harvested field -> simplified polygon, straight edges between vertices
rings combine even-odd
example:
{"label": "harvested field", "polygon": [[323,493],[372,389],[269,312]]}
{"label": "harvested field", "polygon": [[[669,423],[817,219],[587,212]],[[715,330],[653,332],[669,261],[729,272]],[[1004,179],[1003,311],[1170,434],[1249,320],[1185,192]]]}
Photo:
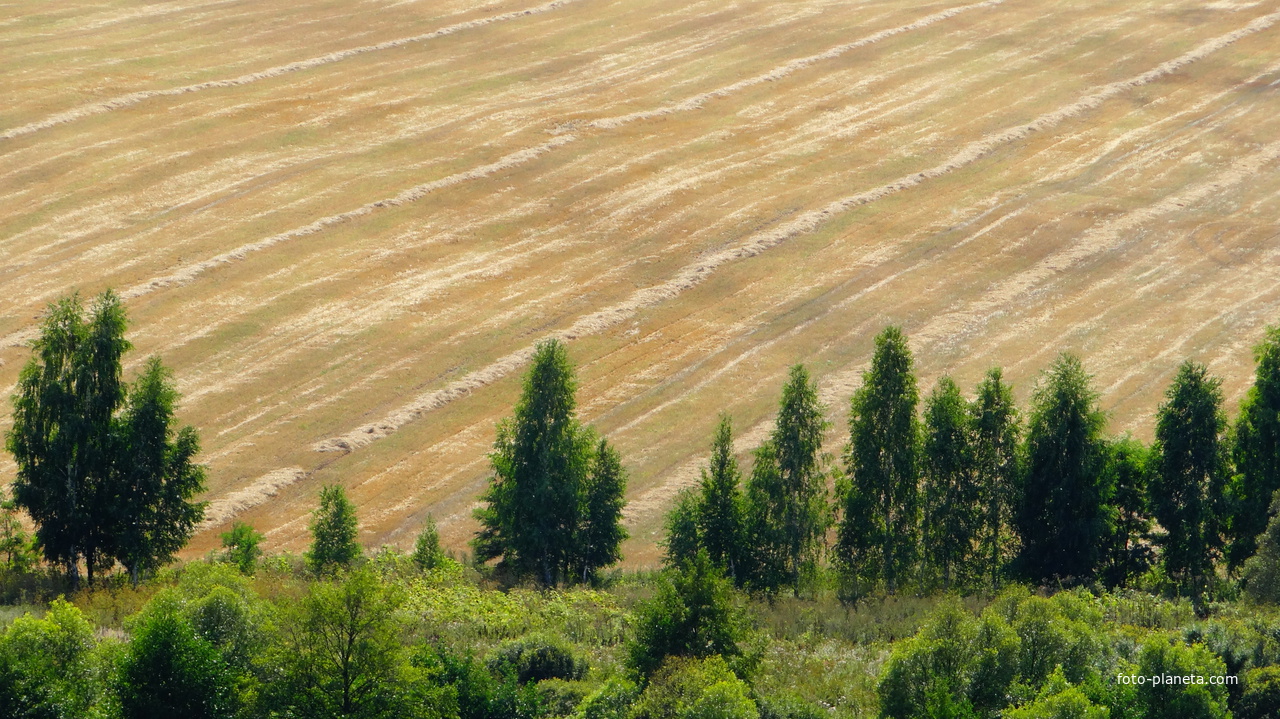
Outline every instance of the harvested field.
{"label": "harvested field", "polygon": [[271,547],[301,549],[318,487],[341,481],[361,509],[364,543],[408,546],[428,511],[456,549],[469,538],[496,421],[509,413],[534,342],[564,337],[580,370],[580,413],[617,443],[630,470],[628,564],[654,563],[663,512],[677,489],[696,480],[719,409],[733,414],[744,453],[765,436],[787,366],[803,361],[816,373],[833,420],[829,450],[843,443],[846,406],[884,324],[905,326],[925,389],[945,371],[970,388],[990,365],[1003,365],[1024,402],[1037,375],[1061,349],[1079,352],[1095,376],[1114,430],[1150,438],[1152,416],[1179,362],[1195,358],[1223,378],[1232,413],[1252,375],[1251,347],[1280,310],[1280,2],[1038,0],[908,3],[897,0],[399,0],[76,0],[3,5],[0,24],[0,385],[10,394],[44,303],[75,289],[89,295],[111,286],[125,294],[132,320],[130,371],[155,352],[174,368],[184,395],[182,419],[200,428],[209,470],[210,519],[188,551],[203,554],[234,517],[266,530]]}

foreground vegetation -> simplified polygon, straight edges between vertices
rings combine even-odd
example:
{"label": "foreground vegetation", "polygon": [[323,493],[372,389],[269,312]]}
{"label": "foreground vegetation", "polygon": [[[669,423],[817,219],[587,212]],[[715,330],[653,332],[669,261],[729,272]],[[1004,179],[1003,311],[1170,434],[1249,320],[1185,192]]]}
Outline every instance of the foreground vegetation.
{"label": "foreground vegetation", "polygon": [[[1016,585],[991,598],[876,596],[851,606],[825,592],[808,599],[759,600],[739,593],[706,563],[660,574],[612,575],[600,586],[551,590],[497,587],[470,568],[440,555],[428,570],[410,556],[389,549],[319,577],[301,557],[269,556],[249,575],[217,557],[164,571],[137,589],[118,579],[50,602],[6,608],[0,640],[0,717],[428,717],[435,718],[612,717],[1086,717],[1263,719],[1280,708],[1280,611],[1236,603],[1212,604],[1207,618],[1198,618],[1189,602],[1135,591],[1034,593]],[[1240,683],[1163,686],[1124,684],[1118,675],[1238,677]]]}

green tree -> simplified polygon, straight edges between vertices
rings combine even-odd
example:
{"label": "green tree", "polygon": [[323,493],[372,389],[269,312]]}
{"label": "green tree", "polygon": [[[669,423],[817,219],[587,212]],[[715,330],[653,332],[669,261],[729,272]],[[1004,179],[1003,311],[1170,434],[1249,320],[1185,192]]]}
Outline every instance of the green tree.
{"label": "green tree", "polygon": [[236,565],[244,575],[253,575],[256,570],[256,564],[262,553],[260,546],[265,537],[250,525],[241,521],[236,521],[230,531],[220,534],[221,545],[226,551],[224,556],[226,561]]}
{"label": "green tree", "polygon": [[675,568],[693,560],[699,551],[702,542],[699,531],[699,524],[701,512],[701,496],[691,488],[686,488],[678,494],[670,511],[665,518],[664,563],[668,568]]}
{"label": "green tree", "polygon": [[1151,565],[1152,553],[1147,540],[1151,526],[1148,491],[1152,462],[1151,451],[1139,441],[1128,436],[1107,441],[1105,451],[1103,484],[1113,488],[1111,531],[1107,538],[1102,579],[1110,586],[1126,586],[1129,580],[1143,573]]}
{"label": "green tree", "polygon": [[1198,597],[1212,571],[1215,554],[1222,545],[1220,519],[1222,513],[1226,467],[1223,441],[1226,425],[1220,381],[1210,376],[1203,365],[1185,361],[1166,393],[1166,400],[1158,410],[1153,453],[1155,466],[1150,487],[1150,499],[1154,517],[1165,530],[1157,539],[1162,549],[1161,560],[1168,575],[1191,582]]}
{"label": "green tree", "polygon": [[1240,414],[1234,429],[1233,458],[1236,471],[1229,488],[1231,510],[1228,529],[1230,545],[1226,552],[1230,570],[1238,570],[1256,550],[1256,538],[1264,531],[1273,494],[1280,489],[1280,325],[1267,328],[1264,340],[1254,350],[1256,365],[1255,381],[1241,403]]}
{"label": "green tree", "polygon": [[737,568],[741,557],[745,552],[744,500],[741,487],[741,474],[733,449],[732,423],[728,414],[722,414],[715,433],[709,467],[702,469],[700,507],[697,517],[698,536],[712,561],[724,568],[730,578],[739,581]]}
{"label": "green tree", "polygon": [[1105,416],[1097,406],[1098,397],[1078,357],[1066,352],[1059,356],[1034,391],[1026,447],[1027,463],[1017,521],[1022,547],[1019,563],[1027,577],[1037,580],[1058,577],[1090,578],[1099,564],[1102,543],[1107,533],[1107,491],[1100,481]]}
{"label": "green tree", "polygon": [[593,455],[583,494],[582,520],[575,537],[575,552],[581,567],[582,581],[587,581],[601,568],[611,565],[621,559],[621,543],[629,536],[622,526],[622,510],[625,504],[626,475],[618,452],[601,437]]}
{"label": "green tree", "polygon": [[977,396],[971,406],[973,430],[973,461],[980,502],[985,509],[978,517],[978,556],[985,565],[984,575],[988,576],[992,587],[998,586],[1009,548],[1013,541],[1012,525],[1017,493],[1018,465],[1017,457],[1020,428],[1018,412],[1010,386],[1003,381],[1002,371],[997,367],[989,370],[977,389]]}
{"label": "green tree", "polygon": [[845,459],[850,484],[843,502],[843,516],[839,530],[839,556],[844,568],[856,584],[864,588],[882,582],[891,593],[913,573],[918,552],[920,505],[918,482],[918,451],[919,425],[916,416],[918,392],[905,336],[898,327],[888,327],[877,337],[870,369],[863,376],[863,386],[853,395],[849,420],[850,440]]}
{"label": "green tree", "polygon": [[382,584],[369,568],[361,568],[333,579],[314,583],[295,616],[287,623],[285,632],[284,675],[278,686],[272,688],[292,716],[306,717],[398,717],[397,699],[403,695],[402,668],[406,659],[395,614],[404,599],[394,586]]}
{"label": "green tree", "polygon": [[553,339],[538,344],[513,417],[499,423],[494,449],[490,456],[494,474],[482,499],[487,504],[475,513],[483,528],[473,542],[478,560],[501,559],[501,565],[517,575],[535,575],[546,586],[557,584],[571,569],[582,502],[580,498],[591,465],[591,438],[575,418],[575,379],[564,344]]}
{"label": "green tree", "polygon": [[26,573],[38,562],[38,549],[33,540],[27,533],[18,517],[16,504],[5,496],[5,489],[0,486],[0,556],[3,560],[0,569],[18,573]]}
{"label": "green tree", "polygon": [[312,544],[306,555],[308,565],[317,575],[353,564],[363,553],[357,541],[358,525],[354,506],[348,498],[342,485],[326,485],[321,489],[319,506],[313,513],[310,528],[313,538]]}
{"label": "green tree", "polygon": [[967,405],[954,381],[944,374],[926,401],[921,459],[924,484],[924,514],[922,546],[927,567],[940,576],[944,587],[950,588],[972,562],[980,512],[979,484],[976,480],[971,424]]}
{"label": "green tree", "polygon": [[747,496],[750,506],[749,515],[757,528],[753,536],[753,551],[766,558],[759,563],[770,568],[768,579],[763,582],[769,590],[785,584],[797,589],[802,573],[815,566],[820,558],[827,523],[826,498],[826,479],[821,451],[822,435],[827,426],[817,394],[816,384],[802,365],[795,365],[790,369],[788,381],[783,389],[776,425],[768,444],[772,451],[758,454]]}
{"label": "green tree", "polygon": [[174,554],[186,544],[203,518],[205,504],[190,501],[204,488],[205,468],[192,460],[199,451],[199,437],[191,425],[175,429],[174,412],[178,397],[169,371],[163,367],[158,357],[151,357],[129,393],[127,405],[120,420],[120,457],[108,502],[114,515],[111,528],[115,556],[128,570],[132,581],[136,586],[140,570],[151,570],[174,559]]}
{"label": "green tree", "polygon": [[640,604],[636,612],[636,634],[627,651],[627,665],[646,679],[659,668],[667,657],[685,657],[700,658],[719,655],[725,658],[737,674],[744,677],[750,673],[751,662],[745,646],[750,631],[746,615],[731,584],[710,560],[705,551],[699,551],[693,560],[679,569],[668,570],[659,582],[655,597]]}
{"label": "green tree", "polygon": [[121,357],[130,345],[124,338],[126,322],[124,307],[114,292],[106,291],[96,299],[87,322],[78,295],[50,304],[38,337],[33,344],[34,355],[20,373],[17,392],[13,397],[13,424],[6,436],[6,446],[19,466],[13,488],[15,503],[27,512],[36,525],[36,535],[48,562],[65,567],[73,586],[78,583],[80,560],[85,560],[91,585],[94,571],[111,553],[109,498],[115,446],[112,418],[126,396],[121,374]]}
{"label": "green tree", "polygon": [[438,530],[433,517],[429,514],[424,525],[415,542],[415,547],[412,559],[419,569],[426,571],[436,568],[442,561],[444,554],[440,546]]}
{"label": "green tree", "polygon": [[164,719],[170,717],[218,718],[234,716],[233,675],[214,646],[197,635],[194,628],[172,607],[160,607],[142,615],[133,630],[133,636],[121,666],[118,691],[122,714],[125,719]]}
{"label": "green tree", "polygon": [[1246,592],[1256,601],[1280,604],[1280,489],[1274,496],[1271,511],[1271,517],[1264,532],[1256,541],[1257,551],[1245,564],[1243,570],[1243,583]]}

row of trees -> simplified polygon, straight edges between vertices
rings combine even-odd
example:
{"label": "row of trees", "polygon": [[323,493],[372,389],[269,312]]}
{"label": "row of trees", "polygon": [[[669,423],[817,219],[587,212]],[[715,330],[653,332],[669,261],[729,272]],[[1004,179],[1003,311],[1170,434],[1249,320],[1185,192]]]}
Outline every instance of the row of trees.
{"label": "row of trees", "polygon": [[169,371],[153,356],[131,387],[122,380],[121,358],[131,346],[124,336],[127,321],[122,303],[110,290],[97,297],[87,316],[78,295],[53,303],[46,315],[30,361],[22,370],[13,400],[13,425],[5,441],[18,466],[17,477],[12,486],[14,506],[27,512],[36,525],[36,540],[47,562],[65,567],[74,587],[82,562],[91,585],[96,573],[120,562],[137,582],[138,574],[167,562],[184,545],[203,516],[204,505],[190,500],[203,488],[204,468],[194,462],[200,443],[193,427],[177,427],[174,412],[178,397]]}
{"label": "row of trees", "polygon": [[[988,372],[969,401],[950,377],[941,377],[919,412],[919,394],[906,337],[891,326],[877,337],[874,358],[850,404],[848,440],[838,465],[821,447],[827,425],[813,380],[802,366],[793,367],[782,393],[776,426],[769,439],[753,452],[753,466],[744,486],[734,455],[731,420],[721,417],[699,488],[683,495],[669,516],[667,548],[670,561],[682,564],[702,549],[739,584],[769,591],[797,584],[828,547],[828,530],[835,524],[834,558],[847,590],[854,596],[878,589],[895,592],[906,582],[947,587],[998,583],[1009,573],[1030,580],[1100,581],[1121,586],[1150,566],[1156,546],[1165,576],[1198,597],[1208,585],[1219,559],[1234,573],[1257,550],[1257,537],[1266,527],[1270,499],[1280,485],[1280,328],[1271,328],[1256,351],[1257,377],[1233,426],[1226,421],[1221,384],[1203,365],[1187,362],[1180,367],[1157,414],[1154,443],[1149,447],[1130,437],[1107,437],[1097,394],[1077,356],[1061,354],[1034,389],[1025,423],[999,368]],[[835,487],[836,502],[827,504],[828,488]]]}

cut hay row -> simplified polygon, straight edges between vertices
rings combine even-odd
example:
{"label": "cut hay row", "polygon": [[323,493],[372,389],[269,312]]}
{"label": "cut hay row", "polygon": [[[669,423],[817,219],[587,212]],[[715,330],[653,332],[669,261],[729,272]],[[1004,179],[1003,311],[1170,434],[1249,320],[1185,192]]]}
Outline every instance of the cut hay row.
{"label": "cut hay row", "polygon": [[[216,266],[242,259],[250,254],[368,214],[377,209],[392,207],[418,199],[430,192],[464,181],[487,176],[529,160],[550,149],[571,141],[572,137],[562,137],[557,140],[513,153],[498,161],[405,191],[395,198],[370,202],[354,210],[325,217],[300,227],[257,241],[245,244],[207,260],[189,264],[168,274],[138,283],[123,293],[126,299],[138,297],[159,288],[184,284]],[[835,58],[851,49],[875,43],[893,35],[929,26],[972,8],[1000,4],[995,0],[940,12],[912,23],[876,33],[854,42],[778,66],[751,80],[724,87],[712,92],[715,97],[724,97],[765,81],[777,79],[822,60]],[[29,328],[10,333],[0,341],[5,346],[20,346],[34,337],[34,329]],[[680,103],[676,107],[683,111],[700,109],[702,95]],[[607,119],[601,122],[611,127],[637,118],[623,115],[616,124]],[[283,73],[278,69],[257,74],[264,77]],[[436,32],[440,34],[456,31],[460,24]],[[514,15],[509,14],[487,19],[491,21]],[[296,63],[288,67],[300,68],[306,63]],[[539,7],[548,10],[557,3]],[[392,41],[402,44],[408,40]]]}
{"label": "cut hay row", "polygon": [[58,113],[42,120],[0,132],[0,140],[9,140],[89,117],[136,105],[149,99],[176,96],[213,89],[237,87],[342,61],[358,55],[392,49],[439,38],[491,24],[546,13],[578,0],[552,0],[554,1],[526,9],[454,24],[431,32],[395,39],[371,45],[356,47],[278,66],[228,79],[202,82],[171,89],[140,91]]}
{"label": "cut hay row", "polygon": [[167,276],[152,279],[123,291],[120,295],[125,299],[132,299],[165,287],[185,284],[215,267],[243,259],[252,253],[271,248],[283,243],[320,232],[332,226],[366,216],[380,209],[402,206],[419,200],[436,191],[469,181],[483,178],[528,162],[554,149],[575,141],[576,136],[564,135],[553,139],[541,145],[511,153],[495,162],[410,188],[390,198],[370,202],[356,209],[322,218],[302,227],[242,246],[213,258],[188,265]]}
{"label": "cut hay row", "polygon": [[973,9],[998,6],[1005,0],[985,0],[981,2],[952,8],[930,15],[908,24],[880,31],[855,41],[837,46],[816,54],[797,59],[750,78],[707,92],[698,94],[679,102],[656,109],[636,112],[614,117],[597,119],[589,123],[590,128],[614,129],[631,122],[655,119],[676,113],[700,109],[709,101],[726,97],[761,84],[780,80],[800,70],[807,68],[823,61],[835,59],[851,51],[877,43],[897,35],[928,27]]}
{"label": "cut hay row", "polygon": [[[934,167],[902,177],[890,183],[833,201],[821,209],[809,211],[773,230],[760,233],[741,244],[688,265],[668,281],[637,291],[626,301],[579,318],[567,328],[547,336],[569,341],[608,330],[643,310],[672,299],[700,284],[722,267],[757,256],[785,242],[814,231],[847,212],[943,176],[974,163],[1002,147],[1022,140],[1036,132],[1043,132],[1092,110],[1120,93],[1154,82],[1247,36],[1271,27],[1280,17],[1280,13],[1273,13],[1240,29],[1211,40],[1178,57],[1130,79],[1107,84],[1075,102],[1045,114],[1028,123],[992,135],[972,143]],[[383,438],[425,414],[513,372],[532,356],[532,345],[508,355],[444,389],[424,394],[380,420],[313,445],[316,451],[351,451]]]}

